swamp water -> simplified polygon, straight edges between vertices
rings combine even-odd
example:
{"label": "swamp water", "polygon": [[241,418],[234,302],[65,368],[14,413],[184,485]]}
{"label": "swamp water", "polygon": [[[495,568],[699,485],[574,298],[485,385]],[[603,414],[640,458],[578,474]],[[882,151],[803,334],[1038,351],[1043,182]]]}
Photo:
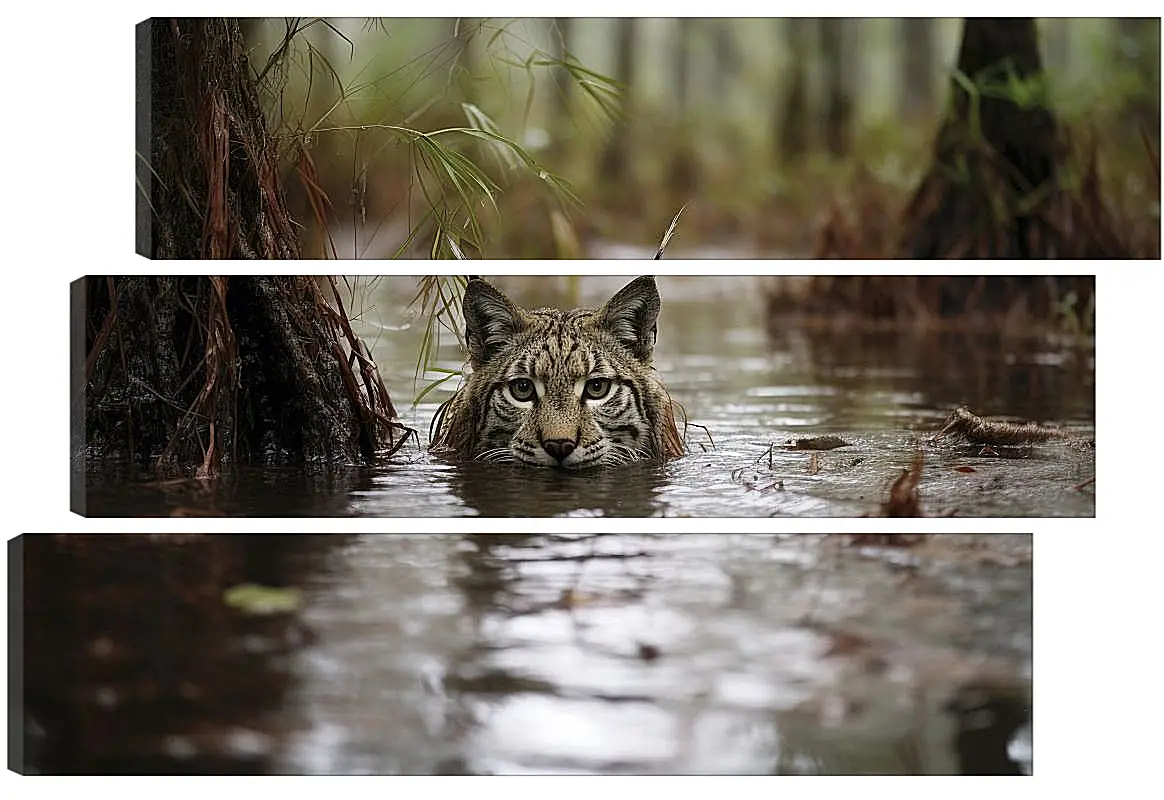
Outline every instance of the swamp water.
{"label": "swamp water", "polygon": [[[968,330],[895,333],[767,325],[760,287],[770,277],[659,277],[662,305],[655,361],[673,397],[686,410],[688,455],[667,464],[638,464],[580,475],[489,464],[452,465],[427,454],[429,424],[438,404],[450,395],[455,379],[414,406],[410,403],[427,381],[413,380],[424,324],[404,309],[417,290],[414,278],[382,277],[363,287],[349,303],[358,333],[369,343],[403,422],[418,432],[419,443],[409,442],[388,464],[311,476],[295,470],[246,469],[213,485],[133,483],[107,471],[85,474],[89,515],[420,516],[860,516],[877,512],[893,481],[912,464],[919,447],[925,458],[919,489],[922,511],[929,515],[988,516],[1094,516],[1095,449],[1057,442],[994,450],[966,444],[926,442],[955,408],[963,404],[981,416],[1030,419],[1094,439],[1094,351],[1048,338]],[[576,297],[567,278],[513,277],[497,281],[520,305],[599,305],[631,278],[605,276],[580,278]],[[789,440],[837,436],[848,446],[817,452],[785,449]],[[463,363],[454,336],[444,333],[438,366],[456,371]]]}
{"label": "swamp water", "polygon": [[[941,534],[904,548],[840,535],[751,534],[461,535],[97,535],[23,536],[9,556],[23,562],[24,772],[379,774],[434,773],[1018,774],[1031,772],[1032,548],[1030,535]],[[243,583],[256,584],[246,605],[229,600]]]}

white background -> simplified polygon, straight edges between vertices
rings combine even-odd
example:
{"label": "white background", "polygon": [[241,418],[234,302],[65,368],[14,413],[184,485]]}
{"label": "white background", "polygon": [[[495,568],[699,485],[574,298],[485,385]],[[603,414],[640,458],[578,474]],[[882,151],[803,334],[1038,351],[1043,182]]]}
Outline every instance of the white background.
{"label": "white background", "polygon": [[[980,273],[1097,273],[1097,514],[1092,520],[580,520],[84,520],[68,512],[69,282],[83,275],[205,271],[199,262],[151,263],[134,255],[134,24],[154,13],[223,13],[258,16],[401,13],[420,15],[588,16],[771,15],[802,12],[867,17],[874,8],[832,1],[806,8],[773,3],[686,4],[593,2],[566,7],[522,2],[471,4],[460,0],[443,4],[325,3],[99,4],[80,11],[61,4],[22,4],[7,11],[3,42],[4,73],[3,226],[7,272],[3,310],[3,525],[7,539],[24,532],[101,531],[207,531],[384,532],[428,529],[455,532],[630,531],[984,531],[1035,532],[1035,784],[995,780],[988,786],[966,779],[807,779],[770,786],[767,779],[734,779],[724,788],[672,778],[648,786],[633,779],[515,779],[474,782],[473,793],[510,797],[626,792],[729,791],[743,795],[874,793],[899,797],[1028,796],[1033,787],[1043,793],[1118,794],[1160,784],[1161,662],[1155,655],[1160,638],[1161,526],[1156,501],[1162,492],[1159,373],[1164,286],[1160,263],[986,262],[971,266]],[[942,274],[951,268],[919,262],[665,262],[655,266],[665,272]],[[979,2],[975,14],[1147,16],[1147,4],[1014,3]],[[262,789],[238,779],[118,781],[110,789],[124,795],[202,796],[225,785],[244,792]],[[642,264],[622,263],[493,262],[491,273],[640,273]],[[368,272],[368,263],[262,265],[234,262],[214,265],[217,272]],[[355,795],[431,791],[416,779],[345,779],[344,790]],[[8,774],[3,791],[40,796],[81,789],[73,779],[18,779]],[[876,6],[877,15],[957,15],[957,6],[890,1]],[[415,272],[418,265],[377,262],[377,272]],[[277,787],[294,793],[327,789],[298,780]]]}

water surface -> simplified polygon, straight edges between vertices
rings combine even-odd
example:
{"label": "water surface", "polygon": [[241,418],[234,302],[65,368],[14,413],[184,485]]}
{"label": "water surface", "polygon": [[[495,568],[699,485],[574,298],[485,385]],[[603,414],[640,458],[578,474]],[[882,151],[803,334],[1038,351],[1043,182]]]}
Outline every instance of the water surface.
{"label": "water surface", "polygon": [[[832,535],[466,535],[156,536],[102,534],[88,537],[24,537],[25,769],[42,772],[245,772],[311,774],[549,773],[890,774],[1029,773],[1032,769],[1031,684],[1032,646],[1032,537],[1015,535],[940,535],[908,548]],[[295,589],[302,601],[292,612],[260,614],[226,606],[226,589],[244,582]]]}

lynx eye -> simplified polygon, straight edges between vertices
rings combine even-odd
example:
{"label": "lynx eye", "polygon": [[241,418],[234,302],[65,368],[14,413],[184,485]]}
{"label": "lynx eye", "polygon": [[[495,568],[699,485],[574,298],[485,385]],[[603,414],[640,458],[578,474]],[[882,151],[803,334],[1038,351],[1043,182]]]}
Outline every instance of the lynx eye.
{"label": "lynx eye", "polygon": [[526,402],[534,399],[536,392],[533,381],[527,378],[516,378],[509,381],[508,386],[509,391],[514,400],[521,402]]}
{"label": "lynx eye", "polygon": [[584,389],[584,399],[599,400],[605,398],[610,392],[612,385],[612,381],[608,378],[592,378],[586,381]]}

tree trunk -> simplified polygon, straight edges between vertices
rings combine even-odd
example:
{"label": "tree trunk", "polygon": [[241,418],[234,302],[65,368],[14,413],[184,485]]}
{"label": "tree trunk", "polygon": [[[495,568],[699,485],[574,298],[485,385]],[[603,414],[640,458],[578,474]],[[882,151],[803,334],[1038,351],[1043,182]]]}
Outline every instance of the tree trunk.
{"label": "tree trunk", "polygon": [[1116,60],[1128,73],[1141,75],[1139,82],[1125,106],[1123,115],[1125,126],[1138,140],[1142,134],[1155,143],[1158,153],[1161,127],[1160,104],[1160,18],[1126,18],[1117,20]]}
{"label": "tree trunk", "polygon": [[808,110],[807,65],[809,50],[806,37],[811,21],[804,18],[787,18],[775,22],[783,27],[783,44],[791,55],[783,95],[783,103],[777,114],[777,141],[780,160],[787,165],[806,154],[808,150],[810,125]]}
{"label": "tree trunk", "polygon": [[[1114,235],[1108,214],[1100,197],[1094,155],[1080,191],[1072,195],[1058,184],[1057,161],[1065,151],[1055,117],[1040,92],[1043,77],[1035,21],[1028,18],[966,19],[949,112],[937,136],[932,165],[906,208],[901,254],[908,257],[988,257],[993,258],[1126,257],[1127,252]],[[963,85],[963,81],[973,82],[973,90]]]}
{"label": "tree trunk", "polygon": [[129,464],[153,476],[195,475],[210,478],[228,464],[299,465],[369,462],[382,449],[400,441],[404,432],[366,345],[354,336],[333,283],[327,300],[313,278],[292,276],[183,277],[175,276],[89,277],[73,285],[83,324],[84,360],[73,368],[82,378],[73,425],[83,420],[83,433],[73,437],[79,456],[97,462]]}
{"label": "tree trunk", "polygon": [[901,117],[906,123],[916,123],[926,119],[933,110],[934,100],[933,84],[935,67],[933,48],[934,36],[934,20],[930,18],[904,18],[899,20],[900,25],[901,73],[900,111]]}
{"label": "tree trunk", "polygon": [[677,123],[674,128],[675,136],[671,144],[670,161],[665,182],[666,190],[677,207],[698,191],[700,177],[698,149],[695,145],[696,123],[693,112],[695,104],[692,76],[693,36],[698,35],[701,21],[690,18],[679,18],[677,22],[674,45],[672,52],[672,73],[675,77],[675,107],[677,111]]}
{"label": "tree trunk", "polygon": [[[570,125],[571,101],[573,80],[568,71],[562,67],[555,71],[553,83],[555,88],[552,96],[551,117],[556,128],[564,130]],[[556,18],[552,20],[550,34],[552,51],[557,59],[564,61],[571,57],[571,48],[573,41],[573,20],[569,18]]]}
{"label": "tree trunk", "polygon": [[846,42],[847,23],[842,18],[823,18],[818,20],[825,83],[824,136],[827,150],[833,157],[842,158],[849,152],[852,105],[847,78],[853,61],[850,55],[851,43]]}
{"label": "tree trunk", "polygon": [[633,109],[633,88],[635,57],[635,18],[619,18],[615,20],[616,26],[616,43],[614,73],[613,77],[623,85],[620,110],[600,160],[599,175],[606,184],[625,184],[629,176],[625,173],[632,162],[630,115]]}
{"label": "tree trunk", "polygon": [[237,20],[221,18],[154,19],[138,24],[138,202],[137,253],[152,258],[207,259],[232,258],[299,258],[299,243],[286,207],[274,144],[268,134]]}

